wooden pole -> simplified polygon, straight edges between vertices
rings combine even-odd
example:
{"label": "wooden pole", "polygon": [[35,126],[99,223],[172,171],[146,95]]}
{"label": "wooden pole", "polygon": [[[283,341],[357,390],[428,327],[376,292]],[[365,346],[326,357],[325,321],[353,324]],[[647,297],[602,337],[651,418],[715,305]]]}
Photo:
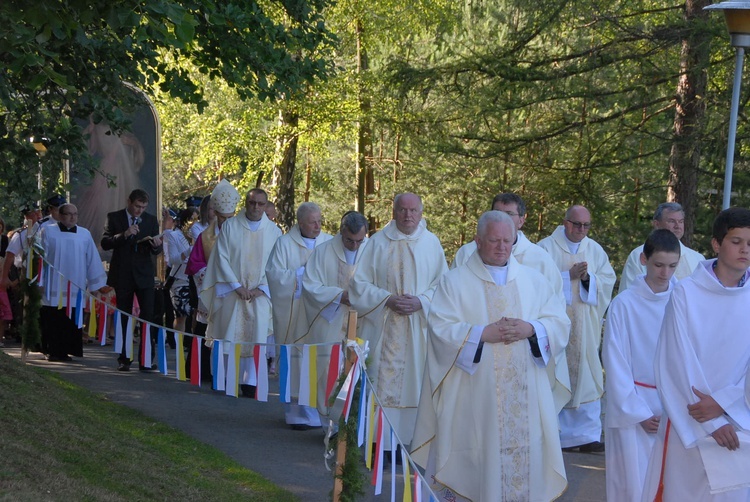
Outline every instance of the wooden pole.
{"label": "wooden pole", "polygon": [[[338,437],[336,459],[336,475],[334,479],[333,502],[339,502],[343,488],[342,476],[346,453],[346,445],[345,428],[341,428],[338,433]],[[357,330],[357,312],[350,309],[348,318],[347,341],[355,341]],[[348,374],[354,364],[355,354],[353,350],[345,349],[345,357],[344,374]],[[357,383],[352,381],[351,386]]]}

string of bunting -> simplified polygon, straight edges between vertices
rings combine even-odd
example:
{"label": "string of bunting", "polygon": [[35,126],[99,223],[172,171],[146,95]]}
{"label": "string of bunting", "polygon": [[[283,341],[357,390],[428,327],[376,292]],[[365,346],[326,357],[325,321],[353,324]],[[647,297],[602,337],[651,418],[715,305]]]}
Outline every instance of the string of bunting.
{"label": "string of bunting", "polygon": [[[345,421],[349,420],[357,386],[359,382],[359,406],[357,412],[357,445],[364,448],[366,468],[372,472],[371,482],[376,496],[381,494],[384,468],[384,448],[386,433],[391,438],[391,500],[396,501],[396,464],[397,445],[401,446],[404,486],[402,502],[437,501],[436,497],[396,433],[375,392],[364,362],[368,351],[367,342],[361,341],[333,342],[313,344],[275,344],[248,342],[235,342],[223,339],[213,339],[212,355],[212,388],[235,397],[240,396],[241,346],[252,346],[254,366],[251,375],[256,384],[256,400],[267,403],[270,392],[268,366],[264,364],[268,346],[278,347],[279,400],[284,403],[291,403],[291,359],[294,350],[301,355],[298,401],[300,405],[317,407],[318,347],[332,346],[328,364],[325,393],[327,403],[334,391],[343,367],[345,345],[355,351],[356,359],[338,392],[330,417],[336,421],[343,415]],[[108,317],[112,315],[115,334],[114,352],[125,343],[126,356],[133,359],[135,330],[140,327],[141,337],[150,337],[152,323],[122,311],[104,301],[67,279],[40,255],[37,277],[31,274],[32,252],[27,256],[27,277],[44,289],[48,303],[51,299],[52,273],[59,275],[57,297],[57,309],[66,309],[66,315],[81,329],[84,324],[84,309],[90,312],[87,334],[103,346],[107,345]],[[200,349],[206,337],[187,333],[157,325],[152,326],[157,329],[156,362],[160,374],[169,375],[167,351],[167,333],[172,332],[175,340],[175,377],[180,381],[187,381],[185,366],[185,336],[192,345],[190,380],[191,385],[201,386]],[[150,367],[153,363],[151,343],[141,343],[141,356],[144,366]],[[123,315],[127,317],[124,330],[122,320]]]}

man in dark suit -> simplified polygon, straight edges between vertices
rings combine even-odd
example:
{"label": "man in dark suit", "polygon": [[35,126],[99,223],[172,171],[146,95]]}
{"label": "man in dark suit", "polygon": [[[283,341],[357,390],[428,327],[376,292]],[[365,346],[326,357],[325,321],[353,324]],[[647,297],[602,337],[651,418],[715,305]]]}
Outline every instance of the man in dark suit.
{"label": "man in dark suit", "polygon": [[[136,189],[129,195],[126,209],[108,213],[101,245],[104,250],[113,250],[108,276],[107,284],[115,289],[117,308],[131,315],[133,306],[133,296],[137,296],[140,309],[140,318],[152,323],[155,298],[154,286],[155,278],[155,255],[162,251],[162,242],[159,233],[159,223],[155,216],[145,212],[149,201],[149,196],[144,190]],[[118,359],[118,371],[129,371],[131,361],[126,352],[125,336],[123,336],[122,345]],[[149,370],[153,367],[145,367],[141,357],[141,349],[139,346],[139,370]],[[122,316],[124,334],[127,321],[126,316]],[[147,342],[154,344],[153,336],[149,336]],[[141,336],[140,343],[142,347],[145,336]]]}

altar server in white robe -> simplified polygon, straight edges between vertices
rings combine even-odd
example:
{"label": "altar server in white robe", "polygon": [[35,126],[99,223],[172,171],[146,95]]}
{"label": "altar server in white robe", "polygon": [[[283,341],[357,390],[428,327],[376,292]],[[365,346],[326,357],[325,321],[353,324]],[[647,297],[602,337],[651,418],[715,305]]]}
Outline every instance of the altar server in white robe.
{"label": "altar server in white robe", "polygon": [[[674,202],[660,204],[655,211],[652,222],[653,229],[667,229],[673,232],[679,241],[684,236],[684,211],[681,204]],[[634,249],[629,255],[623,269],[619,285],[619,292],[625,291],[639,276],[646,274],[646,268],[639,259],[643,250],[643,244]],[[696,251],[680,243],[681,251],[680,261],[674,275],[676,279],[680,280],[692,274],[696,267],[705,257]]]}
{"label": "altar server in white robe", "polygon": [[603,393],[603,375],[599,352],[601,342],[602,320],[610,301],[616,277],[607,255],[601,246],[587,236],[591,223],[591,215],[584,206],[574,205],[567,210],[562,225],[557,227],[553,233],[538,244],[551,255],[561,272],[568,316],[571,322],[571,330],[566,352],[572,393],[572,397],[560,413],[561,445],[567,449],[577,449],[583,452],[604,452],[604,445],[600,440],[602,431],[601,412],[601,397]]}
{"label": "altar server in white robe", "polygon": [[[516,225],[517,231],[517,236],[512,248],[512,253],[515,259],[520,263],[535,269],[546,277],[564,306],[563,283],[560,271],[548,252],[530,241],[524,234],[522,230],[526,217],[526,204],[519,195],[512,193],[501,193],[494,197],[491,209],[504,212],[509,215]],[[555,399],[556,408],[558,413],[571,398],[570,380],[564,346],[552,351],[557,354],[556,360],[551,361],[547,366],[548,375]],[[465,263],[477,248],[476,241],[472,240],[460,248],[454,258],[451,268],[455,268]],[[567,344],[567,336],[563,342]]]}
{"label": "altar server in white robe", "polygon": [[[312,344],[333,343],[341,343],[346,337],[347,324],[349,308],[349,282],[354,273],[356,256],[363,250],[367,241],[368,221],[361,213],[350,211],[342,217],[339,233],[330,240],[316,247],[307,263],[303,277],[302,298],[310,326],[303,342]],[[317,392],[317,409],[322,421],[329,419],[329,407],[325,396],[330,358],[332,349],[330,345],[322,345],[317,348],[318,387]]]}
{"label": "altar server in white robe", "polygon": [[[380,232],[373,235],[358,259],[356,271],[350,285],[350,302],[360,315],[359,321],[362,337],[370,342],[370,353],[367,371],[386,412],[403,444],[408,445],[413,436],[426,356],[427,320],[434,290],[439,280],[448,269],[440,240],[426,228],[426,222],[422,217],[423,206],[420,197],[411,193],[403,193],[394,197],[393,218]],[[387,435],[385,444],[390,448],[390,439]]]}
{"label": "altar server in white robe", "polygon": [[[234,343],[242,343],[240,355],[240,383],[243,396],[254,397],[256,382],[252,343],[265,343],[268,335],[271,308],[270,295],[265,269],[270,253],[281,232],[265,215],[264,206],[267,201],[267,193],[261,189],[251,189],[245,196],[245,210],[232,218],[241,195],[226,180],[222,180],[212,193],[211,202],[221,229],[209,257],[200,298],[208,309],[209,316],[206,334],[208,340],[219,339]],[[230,348],[229,344],[223,344],[224,358],[228,358]]]}
{"label": "altar server in white robe", "polygon": [[606,373],[605,389],[607,398],[605,415],[607,444],[606,453],[606,480],[607,500],[627,502],[640,500],[649,460],[662,413],[662,406],[656,389],[654,371],[654,355],[665,309],[675,281],[673,277],[680,258],[680,243],[676,236],[666,228],[653,230],[645,242],[641,259],[647,270],[646,274],[636,279],[629,289],[619,294],[610,305],[605,323],[605,332],[603,348],[603,363]]}
{"label": "altar server in white robe", "polygon": [[657,436],[657,440],[649,465],[643,501],[663,500],[668,502],[697,501],[750,501],[750,407],[744,395],[750,354],[750,278],[750,209],[732,208],[721,212],[714,221],[711,245],[718,258],[701,262],[691,276],[677,283],[667,306],[655,355],[656,384],[665,412]]}
{"label": "altar server in white robe", "polygon": [[[108,291],[106,284],[107,277],[94,241],[89,231],[77,225],[78,211],[74,204],[64,204],[59,207],[58,220],[42,225],[39,232],[39,242],[43,250],[45,261],[51,265],[46,282],[47,288],[42,297],[42,341],[49,361],[71,361],[70,355],[83,357],[82,340],[82,330],[73,319],[67,317],[65,309],[58,309],[58,304],[61,298],[63,306],[71,301],[75,312],[77,296],[80,288],[84,290],[83,300],[85,306],[88,300],[85,292]],[[70,298],[68,298],[68,281],[70,281]]]}
{"label": "altar server in white robe", "polygon": [[560,496],[567,484],[557,428],[557,416],[544,365],[554,358],[552,347],[559,347],[568,334],[569,321],[549,282],[538,272],[517,262],[510,252],[515,236],[515,224],[504,212],[490,211],[481,215],[475,239],[479,248],[464,265],[447,273],[436,288],[429,319],[430,330],[426,376],[421,398],[412,456],[426,471],[426,479],[433,481],[439,500],[506,501],[550,501]]}
{"label": "altar server in white robe", "polygon": [[[273,249],[266,268],[266,272],[271,292],[273,319],[273,331],[276,342],[282,344],[293,344],[302,343],[308,328],[308,321],[301,298],[305,268],[309,258],[316,247],[332,238],[330,234],[321,231],[322,219],[321,211],[318,205],[312,202],[303,202],[297,209],[297,223],[286,234],[279,238]],[[301,406],[295,402],[285,404],[285,421],[295,430],[306,430],[310,427],[319,427],[321,423],[316,408],[308,406]],[[290,391],[292,399],[296,400],[299,394],[299,382],[301,366],[301,347],[295,347],[291,353],[291,376]]]}

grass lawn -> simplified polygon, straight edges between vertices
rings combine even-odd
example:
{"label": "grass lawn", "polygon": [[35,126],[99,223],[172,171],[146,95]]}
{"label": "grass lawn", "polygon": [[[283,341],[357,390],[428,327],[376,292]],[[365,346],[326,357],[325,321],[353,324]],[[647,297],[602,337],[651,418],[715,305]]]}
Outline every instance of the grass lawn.
{"label": "grass lawn", "polygon": [[259,475],[242,467],[215,448],[203,444],[168,426],[67,382],[49,371],[27,366],[0,351],[0,483],[0,500],[25,501],[63,500],[70,501],[143,501],[159,500],[228,501],[296,501],[292,494],[277,487]]}

